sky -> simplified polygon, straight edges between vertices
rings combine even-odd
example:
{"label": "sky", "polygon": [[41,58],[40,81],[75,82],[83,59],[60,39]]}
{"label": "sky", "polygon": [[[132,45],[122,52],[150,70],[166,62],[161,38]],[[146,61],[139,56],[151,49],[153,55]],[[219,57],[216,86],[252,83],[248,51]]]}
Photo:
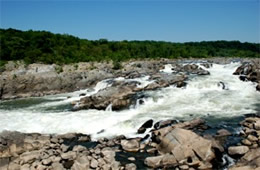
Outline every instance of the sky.
{"label": "sky", "polygon": [[222,40],[238,40],[242,42],[249,42],[260,43],[260,0],[163,0],[134,0],[130,1],[122,0],[99,0],[93,1],[73,0],[32,0],[28,1],[22,0],[0,0],[0,28],[13,28],[23,30],[45,30],[55,33],[68,34],[91,40],[96,40],[101,38],[105,38],[109,40],[149,40],[179,42],[201,41]]}

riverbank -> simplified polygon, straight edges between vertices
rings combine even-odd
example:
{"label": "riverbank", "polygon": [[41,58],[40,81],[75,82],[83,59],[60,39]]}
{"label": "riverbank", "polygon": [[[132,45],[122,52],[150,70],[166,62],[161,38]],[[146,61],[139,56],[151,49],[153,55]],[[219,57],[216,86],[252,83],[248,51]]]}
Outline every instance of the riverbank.
{"label": "riverbank", "polygon": [[[255,67],[245,74],[250,77],[249,73],[256,73],[257,78],[254,82],[259,82],[260,78],[259,73],[259,59],[224,58],[211,58],[209,59],[180,59],[172,60],[168,59],[154,60],[130,61],[121,63],[116,69],[113,64],[108,62],[98,63],[93,62],[89,63],[79,63],[68,65],[59,66],[54,64],[50,65],[38,64],[34,64],[26,65],[22,63],[9,62],[1,71],[0,78],[0,99],[2,100],[19,98],[34,97],[70,92],[93,87],[101,80],[119,77],[129,78],[133,78],[156,75],[166,64],[170,64],[174,67],[181,67],[177,64],[186,63],[192,63],[196,62],[225,64],[235,61],[241,61],[241,63],[251,63]],[[204,74],[195,68],[184,67],[183,69],[176,70],[177,72],[181,72],[185,75],[194,74]],[[237,74],[244,74],[244,73],[238,70]],[[258,84],[258,90],[260,87]]]}
{"label": "riverbank", "polygon": [[[140,169],[159,168],[168,169],[172,168],[185,169],[222,169],[227,168],[232,170],[245,169],[256,169],[260,167],[260,117],[246,117],[240,124],[242,130],[233,134],[226,129],[220,129],[214,134],[206,132],[210,128],[204,120],[200,119],[177,123],[176,120],[171,120],[155,122],[151,120],[146,121],[139,129],[136,129],[136,133],[141,133],[149,130],[151,132],[144,137],[127,138],[123,135],[111,138],[103,138],[93,141],[90,136],[86,134],[72,133],[61,135],[46,135],[35,133],[24,133],[4,131],[0,135],[0,166],[2,170],[38,169],[51,169],[55,170],[70,169],[74,170],[93,169],[120,169],[131,170]],[[229,139],[237,138],[241,139],[236,144]]]}

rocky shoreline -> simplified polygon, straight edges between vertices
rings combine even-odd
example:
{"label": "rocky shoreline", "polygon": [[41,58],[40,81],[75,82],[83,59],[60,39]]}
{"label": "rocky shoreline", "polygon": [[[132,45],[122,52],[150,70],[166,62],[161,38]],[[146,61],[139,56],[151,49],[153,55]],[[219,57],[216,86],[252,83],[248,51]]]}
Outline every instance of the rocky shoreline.
{"label": "rocky shoreline", "polygon": [[201,119],[196,119],[189,121],[177,123],[175,120],[162,121],[154,123],[150,119],[137,130],[139,134],[141,128],[143,132],[152,127],[149,134],[144,137],[128,138],[122,135],[110,139],[102,138],[96,141],[91,140],[91,136],[84,134],[71,133],[62,135],[48,135],[33,133],[27,134],[25,133],[4,131],[0,135],[0,167],[2,170],[49,169],[59,170],[68,169],[76,170],[91,169],[123,169],[127,170],[144,169],[190,169],[222,169],[227,168],[232,170],[247,169],[255,169],[260,168],[260,117],[256,116],[251,116],[244,119],[241,123],[242,130],[240,132],[241,141],[235,145],[230,146],[226,145],[229,136],[237,135],[231,133],[225,129],[218,130],[216,134],[210,135],[204,132],[208,127],[205,121]]}
{"label": "rocky shoreline", "polygon": [[[128,170],[141,169],[211,169],[255,169],[260,168],[260,118],[259,114],[246,116],[240,124],[241,130],[239,134],[231,132],[224,128],[212,133],[207,133],[211,128],[204,119],[195,119],[190,121],[170,120],[155,122],[151,119],[146,121],[142,126],[136,129],[136,134],[148,134],[144,137],[126,138],[123,134],[109,139],[105,138],[94,140],[87,134],[72,133],[63,135],[51,134],[26,133],[5,131],[0,133],[0,169],[8,170],[29,169],[71,169],[75,170],[92,169],[124,169]],[[234,61],[241,61],[241,66],[232,74],[239,75],[240,80],[256,82],[256,90],[260,91],[260,59],[232,59],[214,58],[216,59],[186,60],[168,60],[130,61],[122,64],[122,69],[115,70],[112,63],[81,63],[63,66],[33,64],[28,66],[11,63],[1,72],[0,81],[0,100],[29,97],[68,92],[94,87],[100,81],[109,80],[109,86],[90,96],[83,94],[80,100],[72,102],[73,110],[91,109],[104,110],[111,105],[114,110],[126,109],[137,102],[142,103],[143,92],[167,87],[173,85],[179,88],[185,87],[189,79],[195,76],[206,76],[211,74],[205,69],[211,67],[213,63],[225,64]],[[147,76],[150,83],[142,85],[136,79]],[[230,137],[239,138],[238,142],[229,142]],[[225,83],[219,82],[220,86],[225,90]],[[171,72],[167,74],[160,70],[165,70]],[[168,63],[172,67],[165,68]]]}
{"label": "rocky shoreline", "polygon": [[[176,84],[179,88],[185,85],[184,80],[189,78],[192,75],[207,75],[208,73],[200,67],[199,67],[193,63],[203,63],[205,67],[209,67],[212,63],[225,64],[235,61],[240,61],[243,63],[240,69],[234,74],[241,75],[241,79],[258,82],[257,90],[260,88],[259,81],[260,80],[259,71],[260,59],[223,58],[211,58],[209,59],[179,59],[171,60],[167,59],[155,60],[131,61],[125,62],[122,63],[122,68],[117,70],[113,68],[113,63],[109,62],[97,63],[79,63],[61,66],[53,64],[54,65],[34,64],[27,65],[17,62],[9,62],[0,72],[0,100],[30,97],[37,97],[47,95],[70,92],[77,90],[94,87],[99,81],[119,77],[123,77],[127,79],[148,76],[153,80],[156,82],[145,89],[146,90],[152,90],[157,88],[166,87],[172,84]],[[171,64],[173,67],[174,74],[170,77],[160,74],[160,70],[163,69],[166,64]],[[177,79],[176,75],[184,77],[177,81],[172,81]],[[190,63],[190,66],[183,66],[182,63]],[[246,68],[250,68],[246,71],[242,70]]]}

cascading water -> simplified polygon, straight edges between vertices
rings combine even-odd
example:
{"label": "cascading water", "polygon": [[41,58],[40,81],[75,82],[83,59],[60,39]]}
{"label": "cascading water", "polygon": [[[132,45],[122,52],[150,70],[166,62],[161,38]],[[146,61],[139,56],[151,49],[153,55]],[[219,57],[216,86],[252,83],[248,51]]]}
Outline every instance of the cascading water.
{"label": "cascading water", "polygon": [[[156,121],[168,119],[179,119],[188,120],[197,117],[202,117],[212,123],[218,124],[220,120],[232,120],[233,117],[249,113],[256,113],[260,106],[260,94],[255,89],[255,85],[251,82],[241,82],[238,77],[232,74],[241,63],[233,63],[226,65],[213,64],[213,67],[207,69],[211,74],[207,76],[196,76],[188,81],[188,85],[184,88],[177,88],[173,86],[154,91],[145,92],[148,98],[142,99],[142,104],[129,109],[116,112],[109,108],[105,111],[91,110],[83,110],[75,112],[71,111],[69,107],[70,102],[80,99],[79,94],[84,93],[88,96],[94,94],[112,84],[106,80],[99,82],[93,90],[83,90],[70,93],[48,96],[37,98],[21,99],[9,101],[1,101],[0,106],[0,131],[6,130],[26,132],[53,133],[57,133],[78,132],[90,134],[95,138],[106,137],[123,134],[129,137],[136,136],[136,132],[142,123],[149,119]],[[139,81],[141,86],[145,86],[150,83],[147,76],[142,78],[129,80],[126,81]],[[164,70],[167,74],[171,74],[172,65],[167,65],[166,69]],[[123,81],[125,78],[117,78],[116,81]],[[98,134],[96,133],[104,129],[103,133]]]}

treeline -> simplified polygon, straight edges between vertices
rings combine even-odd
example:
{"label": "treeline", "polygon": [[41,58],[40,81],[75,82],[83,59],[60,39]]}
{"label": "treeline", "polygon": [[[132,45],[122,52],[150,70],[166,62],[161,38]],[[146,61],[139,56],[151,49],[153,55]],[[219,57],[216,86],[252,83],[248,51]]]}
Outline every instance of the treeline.
{"label": "treeline", "polygon": [[217,41],[178,43],[159,41],[110,41],[103,39],[93,41],[93,40],[80,39],[71,35],[63,34],[55,34],[45,31],[23,31],[12,29],[0,29],[0,58],[2,62],[13,60],[23,60],[27,63],[45,63],[50,64],[54,63],[59,64],[65,64],[77,62],[98,61],[110,60],[117,61],[121,61],[130,59],[157,58],[187,58],[191,57],[195,58],[216,57],[260,57],[260,43],[242,43],[238,41]]}

